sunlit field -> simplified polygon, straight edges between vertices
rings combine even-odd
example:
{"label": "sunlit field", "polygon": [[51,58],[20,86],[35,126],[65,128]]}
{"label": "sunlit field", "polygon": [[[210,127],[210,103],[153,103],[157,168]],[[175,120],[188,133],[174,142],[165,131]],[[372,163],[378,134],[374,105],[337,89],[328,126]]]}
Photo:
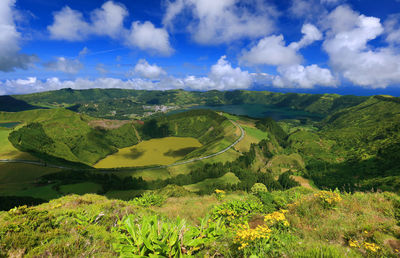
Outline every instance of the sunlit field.
{"label": "sunlit field", "polygon": [[37,160],[33,156],[27,153],[22,152],[17,149],[9,142],[8,137],[10,130],[4,129],[0,129],[0,159],[16,159],[33,160]]}
{"label": "sunlit field", "polygon": [[197,139],[189,137],[168,137],[164,138],[147,140],[130,147],[120,149],[117,153],[111,155],[100,161],[93,167],[100,168],[131,167],[153,165],[164,165],[171,164],[183,158],[189,153],[202,145]]}

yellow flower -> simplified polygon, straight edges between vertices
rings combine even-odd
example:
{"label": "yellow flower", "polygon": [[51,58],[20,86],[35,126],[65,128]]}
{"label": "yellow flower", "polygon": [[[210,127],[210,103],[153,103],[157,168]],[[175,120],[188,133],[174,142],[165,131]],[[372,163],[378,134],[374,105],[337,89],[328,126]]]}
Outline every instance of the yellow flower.
{"label": "yellow flower", "polygon": [[220,194],[225,194],[225,192],[226,191],[217,189],[216,188],[215,193]]}
{"label": "yellow flower", "polygon": [[380,250],[380,247],[374,243],[363,242],[365,243],[363,244],[365,249],[368,251],[372,252],[376,252]]}
{"label": "yellow flower", "polygon": [[234,242],[241,245],[237,248],[240,250],[247,247],[249,245],[255,241],[262,239],[267,239],[267,241],[270,237],[270,233],[271,231],[267,225],[260,225],[255,228],[256,229],[251,229],[247,224],[245,225],[238,225],[238,229],[235,235]]}
{"label": "yellow flower", "polygon": [[349,241],[349,245],[350,247],[354,247],[359,248],[359,244],[357,240],[354,240],[354,241],[350,239]]}

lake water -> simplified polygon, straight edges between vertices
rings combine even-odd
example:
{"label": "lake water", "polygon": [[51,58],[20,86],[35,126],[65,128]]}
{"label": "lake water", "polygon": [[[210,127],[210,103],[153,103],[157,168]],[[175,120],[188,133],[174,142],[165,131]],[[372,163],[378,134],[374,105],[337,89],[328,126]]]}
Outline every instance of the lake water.
{"label": "lake water", "polygon": [[209,109],[217,111],[222,111],[230,114],[247,116],[255,118],[261,118],[270,117],[275,120],[294,119],[305,119],[307,118],[315,120],[320,120],[324,117],[318,114],[311,113],[304,111],[295,110],[287,108],[283,108],[272,106],[257,104],[241,104],[239,105],[233,105],[211,106],[201,105],[188,108],[180,110],[176,110],[169,113],[170,114],[177,113],[189,110],[198,109]]}
{"label": "lake water", "polygon": [[8,122],[6,123],[0,123],[0,127],[11,128],[13,128],[21,123],[17,122]]}

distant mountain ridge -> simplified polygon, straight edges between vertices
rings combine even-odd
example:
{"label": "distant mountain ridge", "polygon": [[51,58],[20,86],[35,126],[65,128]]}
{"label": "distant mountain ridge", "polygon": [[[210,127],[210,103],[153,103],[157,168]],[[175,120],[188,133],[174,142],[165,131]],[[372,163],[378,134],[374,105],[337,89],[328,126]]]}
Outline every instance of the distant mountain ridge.
{"label": "distant mountain ridge", "polygon": [[41,105],[70,106],[78,104],[107,102],[107,105],[121,105],[121,100],[126,100],[130,101],[132,105],[189,105],[193,104],[204,105],[260,104],[295,109],[325,115],[347,107],[355,106],[368,99],[368,97],[348,95],[328,94],[281,93],[265,91],[249,91],[245,90],[225,91],[219,91],[215,90],[203,92],[195,91],[176,90],[158,91],[118,89],[90,89],[84,90],[62,89],[61,90],[36,93],[24,95],[14,95],[13,98],[29,103],[31,105]]}

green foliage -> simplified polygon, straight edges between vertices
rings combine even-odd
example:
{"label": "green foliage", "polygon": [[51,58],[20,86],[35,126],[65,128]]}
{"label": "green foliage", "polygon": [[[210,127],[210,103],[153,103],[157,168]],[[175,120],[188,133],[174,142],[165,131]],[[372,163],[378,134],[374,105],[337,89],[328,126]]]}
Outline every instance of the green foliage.
{"label": "green foliage", "polygon": [[115,250],[123,257],[182,257],[196,253],[205,245],[216,240],[226,232],[224,225],[219,222],[208,222],[204,219],[199,227],[194,227],[187,225],[185,221],[178,218],[174,221],[167,221],[160,218],[156,215],[144,217],[139,220],[132,215],[127,215],[119,224],[119,228],[120,236],[117,243],[113,245]]}
{"label": "green foliage", "polygon": [[165,201],[165,197],[164,196],[148,192],[146,192],[140,197],[138,197],[132,200],[131,203],[142,207],[159,206],[159,207],[162,206]]}
{"label": "green foliage", "polygon": [[274,136],[280,145],[285,146],[286,144],[286,139],[288,135],[286,133],[280,126],[277,122],[270,118],[265,118],[258,120],[256,123],[256,127],[261,130],[265,132],[267,132]]}
{"label": "green foliage", "polygon": [[228,225],[234,225],[238,223],[248,221],[249,217],[255,214],[262,212],[263,208],[261,202],[257,199],[252,198],[245,201],[239,201],[235,200],[226,202],[220,205],[214,207],[211,213],[211,218],[215,220],[221,219]]}
{"label": "green foliage", "polygon": [[258,183],[254,184],[251,188],[251,193],[255,195],[259,195],[261,193],[268,192],[268,190],[266,186],[264,184],[260,183]]}
{"label": "green foliage", "polygon": [[298,186],[300,186],[300,184],[296,181],[290,177],[293,173],[289,171],[287,171],[279,176],[278,181],[283,188],[284,189],[289,189]]}
{"label": "green foliage", "polygon": [[160,125],[158,124],[156,119],[150,119],[152,120],[145,121],[145,122],[141,129],[142,133],[148,138],[159,138],[166,137],[170,135],[170,132],[169,125],[165,123]]}

